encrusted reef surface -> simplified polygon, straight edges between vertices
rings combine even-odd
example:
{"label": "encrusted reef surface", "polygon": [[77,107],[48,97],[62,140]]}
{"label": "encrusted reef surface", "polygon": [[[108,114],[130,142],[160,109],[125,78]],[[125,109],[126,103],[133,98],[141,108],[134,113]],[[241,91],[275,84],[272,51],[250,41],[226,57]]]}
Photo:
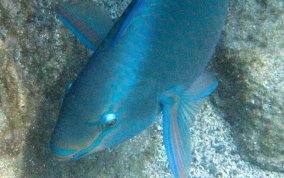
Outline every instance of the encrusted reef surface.
{"label": "encrusted reef surface", "polygon": [[216,106],[224,112],[225,119],[229,121],[232,125],[239,151],[243,158],[252,162],[265,169],[284,172],[284,69],[284,1],[280,0],[263,1],[259,0],[255,1],[247,0],[236,0],[231,3],[230,14],[227,21],[227,26],[222,39],[222,43],[217,53],[217,59],[213,65],[214,70],[218,73],[217,77],[220,83],[216,97]]}
{"label": "encrusted reef surface", "polygon": [[[91,155],[74,162],[59,162],[51,158],[48,147],[49,140],[53,129],[56,123],[58,113],[66,85],[74,80],[80,70],[87,61],[91,54],[56,18],[54,11],[55,0],[30,1],[20,0],[0,0],[0,177],[141,177],[167,177],[171,176],[162,142],[162,128],[159,120],[140,135],[112,149],[95,155]],[[226,28],[215,57],[210,68],[215,71],[220,82],[220,86],[211,99],[206,101],[204,106],[191,130],[194,161],[191,170],[191,176],[214,177],[240,176],[245,177],[284,177],[283,173],[265,171],[242,160],[240,155],[264,168],[276,171],[283,171],[283,135],[284,130],[283,111],[283,71],[284,50],[283,1],[279,0],[262,1],[258,0],[233,0],[231,4]],[[101,5],[116,19],[131,0],[95,0]],[[224,119],[230,121],[232,128]],[[78,2],[84,0],[72,0]]]}

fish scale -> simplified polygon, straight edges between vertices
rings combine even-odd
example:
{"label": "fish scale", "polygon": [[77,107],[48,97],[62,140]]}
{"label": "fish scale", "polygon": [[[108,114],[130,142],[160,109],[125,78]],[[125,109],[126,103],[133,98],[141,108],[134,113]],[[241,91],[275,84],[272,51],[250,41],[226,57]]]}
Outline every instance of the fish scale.
{"label": "fish scale", "polygon": [[[164,141],[168,158],[175,177],[187,177],[191,158],[190,137],[188,130],[201,104],[201,100],[213,92],[217,85],[217,81],[214,76],[205,70],[206,66],[215,50],[226,16],[228,0],[139,0],[133,1],[122,17],[117,22],[100,45],[90,44],[91,40],[85,38],[84,31],[90,37],[90,30],[102,36],[108,33],[98,27],[85,30],[90,22],[83,19],[76,19],[77,16],[68,17],[69,13],[63,11],[74,6],[64,5],[60,6],[59,16],[66,25],[84,43],[91,48],[97,48],[86,66],[68,91],[64,99],[57,124],[51,140],[51,149],[55,158],[76,160],[83,156],[109,148],[129,139],[149,126],[156,117],[159,111],[163,111]],[[102,29],[110,29],[109,23]],[[92,12],[85,13],[83,8],[81,14],[87,14]],[[94,19],[100,17],[97,13]]]}

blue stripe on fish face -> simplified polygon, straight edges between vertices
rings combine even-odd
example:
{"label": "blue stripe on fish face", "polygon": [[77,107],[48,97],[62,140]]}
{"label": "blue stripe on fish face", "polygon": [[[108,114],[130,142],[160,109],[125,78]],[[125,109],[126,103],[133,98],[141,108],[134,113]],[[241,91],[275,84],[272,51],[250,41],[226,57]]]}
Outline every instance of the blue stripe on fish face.
{"label": "blue stripe on fish face", "polygon": [[[112,100],[106,101],[100,100],[100,102],[95,103],[94,108],[107,108],[105,109],[98,109],[97,111],[91,110],[81,115],[77,113],[82,110],[67,110],[63,109],[61,112],[59,121],[52,138],[51,143],[51,150],[57,159],[66,160],[76,160],[84,156],[92,153],[101,151],[118,144],[128,139],[146,128],[152,121],[155,117],[150,118],[157,109],[156,96],[154,88],[155,87],[155,83],[148,81],[144,81],[132,88],[129,94],[125,96],[114,105],[113,104]],[[154,102],[147,102],[151,98]],[[91,120],[87,120],[84,118],[94,118]],[[103,88],[100,92],[106,92]],[[145,102],[149,107],[145,108]],[[72,94],[72,87],[71,90],[69,94]]]}
{"label": "blue stripe on fish face", "polygon": [[69,159],[72,160],[76,160],[86,155],[87,155],[104,150],[105,149],[104,142],[103,140],[107,138],[107,135],[111,134],[112,132],[115,128],[113,128],[107,131],[102,132],[98,138],[94,140],[92,144],[88,147],[85,149],[83,149],[77,153],[71,158]]}
{"label": "blue stripe on fish face", "polygon": [[[89,146],[87,145],[83,147],[79,150],[75,150],[63,149],[59,148],[59,147],[52,143],[50,146],[51,151],[54,158],[60,160],[76,160],[80,158],[85,155],[87,155],[91,153],[100,151],[104,149],[103,143],[102,141],[105,136],[111,132],[109,131],[104,131],[106,132],[102,132],[98,138],[93,140]],[[69,146],[72,147],[72,145]]]}
{"label": "blue stripe on fish face", "polygon": [[[118,117],[114,114],[110,113],[106,113],[102,115],[102,121],[94,123],[86,123],[87,126],[88,124],[90,129],[91,128],[97,127],[101,128],[101,131],[96,134],[99,135],[90,140],[78,150],[66,149],[62,149],[57,146],[56,147],[55,141],[52,142],[50,146],[52,154],[53,157],[60,160],[76,160],[82,157],[83,156],[88,155],[92,153],[101,151],[105,149],[105,143],[108,137],[112,137],[110,136],[115,133],[112,131],[119,131],[119,129],[117,129],[121,123],[116,122],[116,118],[113,116]],[[69,145],[69,147],[77,147],[76,143],[75,141],[73,145]]]}
{"label": "blue stripe on fish face", "polygon": [[75,150],[71,150],[63,149],[58,148],[55,144],[51,143],[50,147],[52,154],[53,157],[60,160],[64,160],[71,159],[73,156],[74,158],[75,153],[79,151]]}

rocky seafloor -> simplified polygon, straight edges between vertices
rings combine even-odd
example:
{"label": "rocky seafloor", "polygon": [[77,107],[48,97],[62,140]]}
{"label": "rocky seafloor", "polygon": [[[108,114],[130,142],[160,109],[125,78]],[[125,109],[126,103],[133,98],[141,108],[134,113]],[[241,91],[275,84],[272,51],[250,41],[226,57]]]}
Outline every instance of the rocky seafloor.
{"label": "rocky seafloor", "polygon": [[[0,177],[168,177],[172,176],[170,172],[162,141],[162,128],[160,119],[138,136],[114,148],[98,154],[94,154],[73,162],[59,162],[51,158],[48,145],[51,134],[55,124],[66,85],[73,81],[86,62],[91,53],[59,22],[54,11],[54,5],[58,2],[53,0],[32,1],[16,0],[0,0]],[[284,108],[283,104],[284,94],[284,2],[280,0],[231,0],[226,26],[212,62],[209,68],[214,71],[219,81],[218,90],[207,100],[190,131],[192,136],[193,158],[192,166],[190,170],[192,177],[284,177]],[[95,0],[101,5],[116,19],[131,0]],[[77,0],[71,2],[79,2],[84,0]]]}

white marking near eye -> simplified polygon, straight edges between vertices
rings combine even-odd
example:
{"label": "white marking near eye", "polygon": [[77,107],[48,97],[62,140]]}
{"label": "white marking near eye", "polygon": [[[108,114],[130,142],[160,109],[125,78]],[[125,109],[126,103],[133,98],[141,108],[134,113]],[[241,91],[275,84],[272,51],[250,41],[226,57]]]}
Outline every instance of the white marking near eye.
{"label": "white marking near eye", "polygon": [[109,123],[117,119],[115,118],[117,117],[116,114],[112,113],[108,113],[104,115],[103,119],[105,123]]}

